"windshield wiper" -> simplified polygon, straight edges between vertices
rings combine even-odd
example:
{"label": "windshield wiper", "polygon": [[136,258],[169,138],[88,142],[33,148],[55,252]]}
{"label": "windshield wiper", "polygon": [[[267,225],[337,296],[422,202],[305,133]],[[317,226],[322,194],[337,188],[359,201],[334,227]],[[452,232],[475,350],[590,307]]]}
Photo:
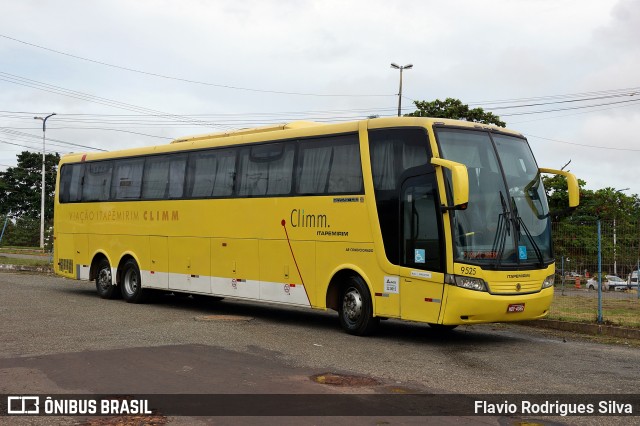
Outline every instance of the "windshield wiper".
{"label": "windshield wiper", "polygon": [[511,197],[512,205],[512,209],[514,216],[513,218],[516,236],[516,237],[519,242],[520,232],[520,228],[524,229],[525,234],[529,240],[539,260],[540,266],[543,266],[544,262],[543,256],[542,252],[526,225],[522,219],[519,215],[517,206],[514,197]]}
{"label": "windshield wiper", "polygon": [[507,207],[505,199],[502,191],[499,191],[500,199],[502,207],[502,213],[499,214],[496,233],[492,247],[492,252],[496,253],[496,260],[494,264],[494,268],[498,268],[500,266],[504,252],[507,236],[510,236],[510,231],[511,227],[510,224],[511,220],[509,210]]}

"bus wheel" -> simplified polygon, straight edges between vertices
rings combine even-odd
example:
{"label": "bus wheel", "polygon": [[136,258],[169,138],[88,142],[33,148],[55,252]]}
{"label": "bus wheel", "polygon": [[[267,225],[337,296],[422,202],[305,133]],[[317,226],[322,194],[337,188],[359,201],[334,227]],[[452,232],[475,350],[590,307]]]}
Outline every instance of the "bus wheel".
{"label": "bus wheel", "polygon": [[120,284],[123,298],[130,303],[143,303],[143,290],[141,284],[141,275],[137,263],[132,259],[127,260],[123,266],[122,275],[122,280]]}
{"label": "bus wheel", "polygon": [[101,259],[98,265],[98,271],[95,279],[97,292],[100,297],[104,299],[115,299],[118,295],[118,286],[112,284],[112,275],[110,265],[106,259]]}
{"label": "bus wheel", "polygon": [[370,294],[366,285],[361,278],[352,276],[348,278],[342,294],[339,306],[339,316],[341,325],[346,332],[350,334],[364,336],[372,333],[376,328],[379,323],[379,318],[373,317],[373,308]]}

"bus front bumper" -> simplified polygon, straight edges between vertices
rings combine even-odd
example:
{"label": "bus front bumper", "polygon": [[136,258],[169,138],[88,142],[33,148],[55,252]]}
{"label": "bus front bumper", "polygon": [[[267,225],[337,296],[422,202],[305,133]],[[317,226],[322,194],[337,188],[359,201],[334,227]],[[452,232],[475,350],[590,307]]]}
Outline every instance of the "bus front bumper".
{"label": "bus front bumper", "polygon": [[536,293],[519,295],[502,295],[470,290],[453,286],[447,286],[447,302],[441,318],[441,324],[455,325],[481,323],[522,321],[542,318],[548,315],[554,292],[553,286]]}

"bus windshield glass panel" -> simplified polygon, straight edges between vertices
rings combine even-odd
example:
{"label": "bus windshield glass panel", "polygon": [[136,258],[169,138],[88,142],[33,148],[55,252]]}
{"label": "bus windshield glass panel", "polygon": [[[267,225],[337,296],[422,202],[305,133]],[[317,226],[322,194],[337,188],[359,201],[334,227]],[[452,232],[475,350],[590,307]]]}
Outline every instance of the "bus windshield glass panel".
{"label": "bus windshield glass panel", "polygon": [[550,219],[547,200],[535,160],[526,140],[518,137],[481,131],[452,129],[436,129],[437,137],[442,157],[467,165],[469,179],[469,203],[467,209],[454,211],[452,217],[456,261],[480,265],[486,268],[540,267],[553,261],[551,246]]}

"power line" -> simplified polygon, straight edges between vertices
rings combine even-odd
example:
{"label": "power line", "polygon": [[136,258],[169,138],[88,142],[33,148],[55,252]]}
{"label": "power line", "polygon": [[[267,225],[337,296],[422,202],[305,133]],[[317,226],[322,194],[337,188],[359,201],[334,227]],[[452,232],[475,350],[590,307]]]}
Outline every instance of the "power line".
{"label": "power line", "polygon": [[250,88],[212,83],[165,75],[113,64],[76,55],[49,48],[13,38],[6,35],[0,34],[0,37],[40,49],[44,50],[76,59],[130,72],[171,80],[194,84],[209,86],[227,89],[264,93],[301,96],[328,97],[391,97],[396,95],[386,94],[382,95],[370,94],[325,94],[311,93],[295,92],[271,90]]}
{"label": "power line", "polygon": [[621,151],[640,152],[640,149],[626,148],[609,147],[601,146],[590,145],[577,143],[564,141],[555,139],[549,138],[528,134],[524,134],[525,136],[540,139],[559,143],[572,145],[585,147],[599,149],[604,149],[608,150]]}
{"label": "power line", "polygon": [[[0,167],[5,167],[14,169],[25,170],[29,170],[29,168],[25,167],[20,167],[16,165],[14,166],[9,165],[0,163]],[[57,171],[45,171],[45,173],[53,175],[57,175]],[[5,173],[8,171],[6,170],[4,171],[0,171],[0,173]],[[38,174],[41,173],[39,169],[37,172]]]}
{"label": "power line", "polygon": [[[13,137],[30,138],[40,139],[40,136],[5,128],[0,128],[0,132],[13,136]],[[46,143],[50,144],[51,142],[56,143],[77,147],[90,149],[100,151],[106,151],[106,150],[85,145],[70,142],[52,138],[48,138]]]}
{"label": "power line", "polygon": [[[376,107],[372,108],[322,110],[261,112],[218,113],[183,114],[181,117],[203,119],[214,119],[219,120],[237,117],[281,117],[285,119],[295,116],[300,116],[306,118],[310,116],[319,116],[349,114],[355,115],[359,113],[362,115],[369,115],[373,113],[391,113],[397,110],[395,107]],[[69,113],[65,114],[58,114],[56,118],[56,122],[65,121],[92,121],[96,119],[103,119],[106,121],[140,121],[158,123],[173,123],[176,121],[159,121],[159,119],[166,120],[166,117],[151,116],[148,114],[80,114]],[[0,117],[13,118],[27,120],[31,120],[33,114],[39,114],[39,112],[9,111],[0,111]]]}
{"label": "power line", "polygon": [[534,102],[555,99],[561,100],[566,99],[580,98],[596,96],[602,96],[614,94],[633,93],[640,91],[640,87],[631,87],[633,88],[613,89],[608,89],[600,91],[596,91],[576,93],[551,95],[546,95],[537,97],[517,98],[497,100],[481,101],[469,102],[468,105],[487,105],[507,103]]}
{"label": "power line", "polygon": [[[32,150],[38,151],[39,150],[35,147],[30,146],[26,145],[20,144],[15,143],[2,140],[0,140],[0,143],[11,145]],[[65,153],[69,153],[68,150],[67,152],[63,152]],[[52,143],[51,145],[53,145]]]}
{"label": "power line", "polygon": [[507,109],[524,108],[528,107],[548,105],[557,104],[579,102],[584,102],[592,100],[596,100],[612,98],[620,97],[637,96],[640,94],[640,92],[634,92],[630,93],[626,93],[604,96],[565,100],[549,102],[532,103],[532,104],[515,105],[496,107],[484,108],[493,111],[503,109]]}
{"label": "power line", "polygon": [[635,99],[633,100],[620,101],[614,102],[606,103],[590,105],[562,108],[546,110],[525,112],[508,114],[501,114],[500,117],[516,116],[525,115],[553,112],[571,110],[583,109],[617,104],[630,103],[635,103],[640,102],[640,99]]}
{"label": "power line", "polygon": [[[165,136],[152,135],[144,133],[131,131],[120,129],[105,128],[91,127],[49,127],[49,129],[56,130],[54,129],[65,130],[95,130],[110,131],[126,133],[137,135],[167,140],[174,140],[176,137],[163,137]],[[96,148],[90,147],[93,149],[98,149]],[[97,150],[106,151],[99,149]]]}
{"label": "power line", "polygon": [[550,117],[545,117],[528,120],[521,121],[511,122],[511,124],[519,124],[532,122],[560,118],[570,117],[570,116],[586,114],[597,112],[604,111],[621,108],[631,107],[638,106],[638,104],[630,104],[632,105],[626,104],[628,105],[624,105],[606,108],[602,108],[590,111],[586,111],[569,114],[558,115]]}
{"label": "power line", "polygon": [[190,123],[197,126],[216,127],[221,127],[214,123],[208,123],[197,120],[194,120],[181,116],[138,106],[101,97],[52,85],[5,72],[0,72],[0,81],[5,81],[14,84],[29,87],[43,91],[103,105],[126,110],[161,117],[167,117],[179,121]]}

